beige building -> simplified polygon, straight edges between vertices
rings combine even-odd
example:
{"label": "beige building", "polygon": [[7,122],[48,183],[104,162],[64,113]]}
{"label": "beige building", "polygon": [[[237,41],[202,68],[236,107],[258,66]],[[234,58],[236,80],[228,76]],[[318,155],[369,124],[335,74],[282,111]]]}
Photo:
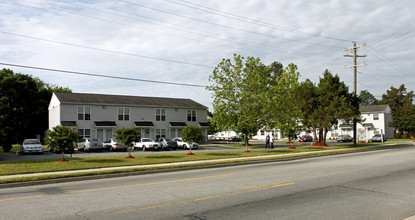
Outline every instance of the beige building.
{"label": "beige building", "polygon": [[117,129],[127,127],[135,127],[139,128],[143,137],[148,137],[154,139],[161,137],[181,137],[183,128],[190,125],[201,127],[206,139],[208,126],[207,119],[207,107],[192,100],[188,99],[148,97],[96,94],[72,93],[54,93],[49,104],[49,130],[58,125],[70,127],[74,129],[79,130],[81,137],[86,137],[97,138],[104,141],[112,137]]}

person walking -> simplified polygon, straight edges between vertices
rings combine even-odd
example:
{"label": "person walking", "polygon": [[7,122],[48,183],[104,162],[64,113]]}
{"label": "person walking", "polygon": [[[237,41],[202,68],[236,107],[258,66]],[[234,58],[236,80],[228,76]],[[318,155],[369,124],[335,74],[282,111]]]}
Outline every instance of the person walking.
{"label": "person walking", "polygon": [[265,149],[268,149],[270,146],[270,137],[268,133],[266,137],[266,142]]}
{"label": "person walking", "polygon": [[270,149],[274,149],[273,142],[273,137],[274,139],[273,134],[272,132],[269,138],[270,144]]}

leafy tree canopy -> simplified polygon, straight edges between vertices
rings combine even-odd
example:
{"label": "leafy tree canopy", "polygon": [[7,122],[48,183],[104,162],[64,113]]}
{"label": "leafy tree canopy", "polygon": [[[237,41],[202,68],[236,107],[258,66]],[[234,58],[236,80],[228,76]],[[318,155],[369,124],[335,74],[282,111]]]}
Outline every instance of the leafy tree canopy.
{"label": "leafy tree canopy", "polygon": [[182,131],[182,136],[184,141],[189,142],[195,142],[197,143],[202,141],[203,137],[202,129],[198,127],[194,126],[186,126]]}
{"label": "leafy tree canopy", "polygon": [[370,93],[370,92],[366,90],[362,90],[359,95],[359,97],[361,105],[372,105],[376,103],[377,103],[378,100],[374,97],[374,95]]}
{"label": "leafy tree canopy", "polygon": [[298,84],[298,75],[297,68],[294,64],[290,64],[284,69],[281,63],[274,62],[267,66],[262,63],[259,58],[249,57],[245,58],[235,54],[232,61],[229,59],[223,59],[214,70],[209,79],[212,85],[207,87],[208,90],[212,91],[214,100],[213,105],[214,110],[212,121],[218,130],[225,130],[232,129],[238,131],[247,137],[251,136],[260,128],[264,127],[275,128],[282,124],[286,124],[286,120],[291,120],[297,117],[295,107],[291,102],[292,94]]}
{"label": "leafy tree canopy", "polygon": [[25,74],[15,73],[9,69],[2,69],[0,72],[0,145],[7,151],[11,149],[11,145],[15,143],[19,143],[27,138],[34,138],[38,135],[42,136],[48,127],[48,106],[53,91],[58,88],[63,89],[62,87],[50,86],[37,78]]}
{"label": "leafy tree canopy", "polygon": [[125,128],[119,129],[115,131],[115,136],[120,142],[129,147],[132,147],[133,143],[141,138],[141,134],[138,128],[134,127],[132,128]]}
{"label": "leafy tree canopy", "polygon": [[70,149],[73,147],[73,143],[78,141],[80,137],[79,135],[79,131],[74,131],[70,128],[62,126],[57,126],[50,130],[47,131],[47,135],[45,139],[46,144],[50,145],[52,147],[62,152],[62,160],[64,160],[64,152],[65,148]]}

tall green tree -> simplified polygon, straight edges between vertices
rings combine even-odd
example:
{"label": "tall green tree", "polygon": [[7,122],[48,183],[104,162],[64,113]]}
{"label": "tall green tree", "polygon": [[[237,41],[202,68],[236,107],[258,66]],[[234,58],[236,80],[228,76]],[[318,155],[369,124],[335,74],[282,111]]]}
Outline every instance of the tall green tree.
{"label": "tall green tree", "polygon": [[366,90],[362,90],[359,95],[360,103],[362,105],[372,105],[376,103],[377,101],[377,100],[374,96],[374,95],[370,93],[370,92]]}
{"label": "tall green tree", "polygon": [[2,69],[0,72],[0,144],[6,152],[10,150],[12,144],[19,143],[28,138],[35,138],[37,134],[42,137],[45,132],[48,128],[48,106],[53,91],[58,88],[63,89],[63,88],[55,86],[51,86],[43,82],[39,79],[25,74],[15,73],[9,69]]}
{"label": "tall green tree", "polygon": [[212,120],[219,130],[225,130],[232,129],[241,134],[244,138],[246,146],[248,143],[248,139],[261,128],[267,127],[273,129],[279,126],[287,124],[287,120],[297,120],[296,107],[292,101],[293,94],[298,84],[298,75],[297,68],[294,64],[290,64],[284,69],[281,63],[274,62],[269,65],[264,65],[259,58],[248,57],[246,58],[235,54],[232,61],[229,59],[223,59],[214,70],[209,79],[212,84],[206,88],[212,92],[214,100],[213,105],[214,111]]}
{"label": "tall green tree", "polygon": [[414,96],[414,92],[412,91],[407,92],[404,84],[403,84],[397,88],[393,87],[393,86],[382,95],[382,99],[377,104],[387,104],[391,107],[392,120],[390,124],[393,128],[395,135],[398,130],[403,132],[405,131],[412,132],[411,126],[408,126],[413,122],[409,121],[412,117],[412,112]]}
{"label": "tall green tree", "polygon": [[74,148],[73,147],[73,143],[78,141],[79,139],[79,131],[75,131],[70,128],[62,126],[57,126],[52,129],[53,130],[47,130],[47,135],[45,139],[46,144],[47,144],[54,148],[54,149],[58,149],[61,153],[62,157],[61,161],[65,161],[64,152],[65,148],[70,149]]}
{"label": "tall green tree", "polygon": [[[324,144],[326,140],[326,135],[333,125],[336,125],[340,119],[348,122],[355,118],[359,118],[360,114],[359,109],[359,103],[357,98],[355,98],[353,94],[348,92],[348,86],[346,86],[344,82],[340,81],[340,78],[336,75],[332,74],[326,69],[317,86],[310,82],[312,81],[307,80],[300,85],[299,90],[306,93],[302,94],[309,99],[298,102],[299,106],[303,113],[302,121],[304,126],[311,126],[315,139]],[[298,99],[301,93],[299,92],[297,93]]]}

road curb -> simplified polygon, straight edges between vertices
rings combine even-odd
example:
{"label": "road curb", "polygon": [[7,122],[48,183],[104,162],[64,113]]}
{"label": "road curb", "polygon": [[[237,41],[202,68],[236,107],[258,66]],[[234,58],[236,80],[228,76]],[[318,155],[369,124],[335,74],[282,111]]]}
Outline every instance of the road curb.
{"label": "road curb", "polygon": [[279,162],[283,162],[304,159],[314,158],[328,156],[356,153],[369,151],[384,150],[393,148],[397,148],[414,147],[412,146],[392,146],[394,147],[373,148],[365,149],[361,149],[353,151],[343,152],[334,151],[330,152],[326,152],[322,154],[310,155],[300,155],[291,157],[283,158],[262,159],[254,160],[249,160],[249,158],[245,158],[248,160],[244,160],[233,162],[228,162],[209,164],[189,165],[183,165],[183,167],[172,167],[158,168],[149,170],[133,171],[121,171],[116,173],[102,174],[94,174],[81,176],[71,177],[60,177],[52,179],[40,180],[34,180],[21,182],[5,183],[0,183],[0,189],[18,187],[41,185],[70,182],[90,180],[109,178],[125,177],[132,176],[153,174],[162,173],[182,171],[198,169],[204,169],[225,167],[241,165],[259,164],[264,163]]}

